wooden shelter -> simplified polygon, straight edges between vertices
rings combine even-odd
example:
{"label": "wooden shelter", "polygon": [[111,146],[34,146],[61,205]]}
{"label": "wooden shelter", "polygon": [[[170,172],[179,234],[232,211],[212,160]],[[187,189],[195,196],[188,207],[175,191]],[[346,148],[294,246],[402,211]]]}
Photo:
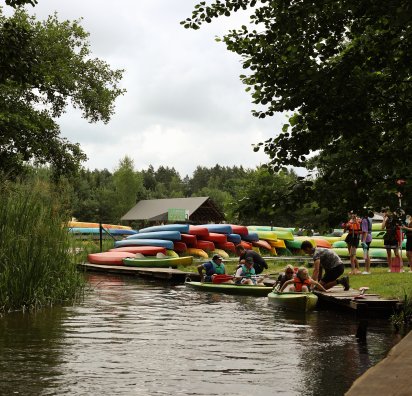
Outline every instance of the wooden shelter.
{"label": "wooden shelter", "polygon": [[141,200],[120,219],[123,221],[167,222],[184,222],[193,224],[216,223],[220,223],[225,220],[224,215],[212,200],[208,197],[191,197],[189,198],[155,199],[151,200]]}

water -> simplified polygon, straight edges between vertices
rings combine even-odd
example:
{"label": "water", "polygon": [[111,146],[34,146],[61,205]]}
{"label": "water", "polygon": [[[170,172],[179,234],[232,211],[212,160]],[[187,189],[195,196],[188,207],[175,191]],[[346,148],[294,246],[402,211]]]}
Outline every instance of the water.
{"label": "water", "polygon": [[45,395],[263,395],[342,395],[361,373],[384,357],[396,340],[387,321],[375,321],[370,324],[367,344],[359,344],[355,337],[357,323],[351,316],[341,313],[322,311],[306,314],[288,314],[275,308],[264,298],[209,294],[188,289],[183,285],[171,286],[124,277],[88,274],[90,289],[81,305],[46,310],[33,314],[14,313],[0,318],[0,394]]}

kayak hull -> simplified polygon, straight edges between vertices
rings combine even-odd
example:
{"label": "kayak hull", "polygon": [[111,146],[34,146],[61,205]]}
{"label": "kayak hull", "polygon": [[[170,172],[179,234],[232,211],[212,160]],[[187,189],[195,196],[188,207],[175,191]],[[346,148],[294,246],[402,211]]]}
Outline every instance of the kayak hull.
{"label": "kayak hull", "polygon": [[185,283],[188,287],[208,292],[222,293],[226,294],[243,295],[247,295],[259,297],[266,297],[271,291],[273,287],[250,285],[241,285],[227,284],[223,284],[196,282],[191,281]]}
{"label": "kayak hull", "polygon": [[269,301],[274,304],[287,310],[299,311],[306,312],[314,310],[317,304],[318,298],[315,294],[311,293],[284,292],[280,293],[276,292],[272,292],[268,294]]}
{"label": "kayak hull", "polygon": [[125,258],[122,263],[126,266],[140,267],[151,268],[165,268],[181,266],[188,266],[192,265],[193,261],[193,256],[187,256],[183,257],[173,257],[157,258],[153,257],[135,258]]}

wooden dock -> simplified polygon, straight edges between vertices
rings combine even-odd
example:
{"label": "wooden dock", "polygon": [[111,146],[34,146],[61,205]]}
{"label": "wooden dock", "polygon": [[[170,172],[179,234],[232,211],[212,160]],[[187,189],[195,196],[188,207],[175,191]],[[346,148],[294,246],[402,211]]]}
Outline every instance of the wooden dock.
{"label": "wooden dock", "polygon": [[320,306],[328,308],[336,308],[352,312],[361,317],[365,317],[370,313],[376,316],[389,316],[399,309],[400,305],[400,301],[397,299],[389,299],[381,297],[378,294],[366,293],[362,295],[359,290],[351,289],[347,291],[344,291],[341,286],[335,286],[328,292],[315,291],[314,293],[318,296],[318,302]]}
{"label": "wooden dock", "polygon": [[125,275],[129,275],[142,277],[166,281],[174,283],[184,283],[187,276],[196,281],[201,279],[198,273],[179,271],[181,270],[170,268],[147,268],[113,265],[105,265],[86,263],[81,263],[77,265],[79,269],[85,271],[91,271]]}

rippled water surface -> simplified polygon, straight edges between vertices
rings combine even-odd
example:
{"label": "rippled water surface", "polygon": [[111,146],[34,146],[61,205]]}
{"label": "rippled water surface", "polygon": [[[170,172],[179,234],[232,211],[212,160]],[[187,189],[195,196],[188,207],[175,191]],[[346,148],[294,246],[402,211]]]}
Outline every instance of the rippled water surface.
{"label": "rippled water surface", "polygon": [[357,323],[352,317],[342,313],[319,311],[308,314],[288,314],[275,308],[264,298],[246,297],[204,293],[188,289],[183,285],[173,286],[117,276],[88,275],[91,290],[86,293],[84,301],[78,306],[52,309],[29,315],[17,313],[0,317],[0,390],[1,394],[46,395],[117,395],[329,395],[342,395],[361,373],[384,357],[395,341],[389,325],[384,321],[370,323],[367,344],[359,344],[355,337]]}

